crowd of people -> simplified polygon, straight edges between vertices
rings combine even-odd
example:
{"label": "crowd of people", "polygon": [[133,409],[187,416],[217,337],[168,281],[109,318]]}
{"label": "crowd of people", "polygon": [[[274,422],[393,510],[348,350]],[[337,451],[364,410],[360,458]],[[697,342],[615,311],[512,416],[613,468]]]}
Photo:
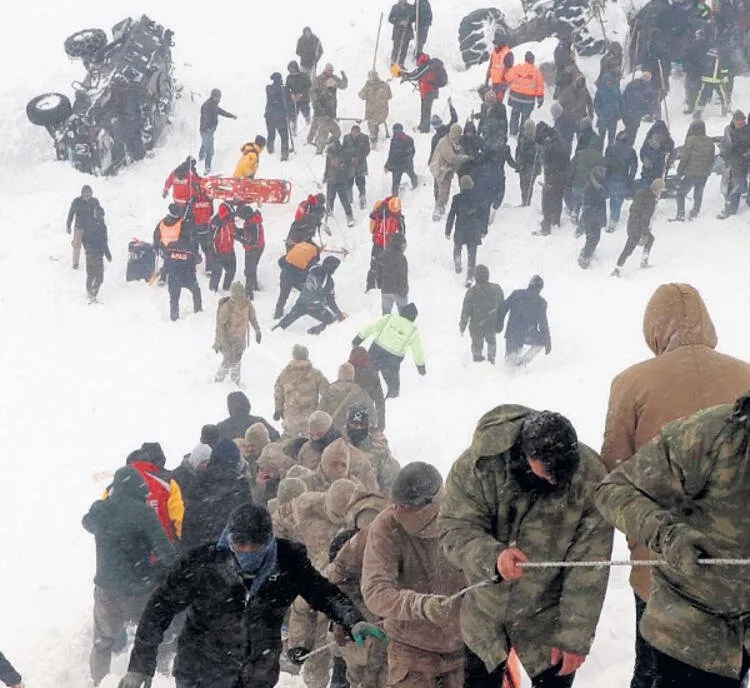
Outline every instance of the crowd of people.
{"label": "crowd of people", "polygon": [[[289,159],[302,114],[310,142],[325,159],[325,191],[300,201],[284,244],[274,328],[287,329],[305,315],[316,320],[311,336],[347,317],[337,303],[334,275],[341,262],[321,240],[338,198],[350,227],[355,224],[354,188],[360,211],[367,209],[367,158],[386,132],[392,190],[368,212],[373,251],[363,288],[381,290],[382,317],[360,329],[333,383],[311,363],[308,348],[298,343],[274,386],[274,424],[253,414],[243,391],[228,394],[228,419],[202,427],[197,445],[172,470],[159,443],[147,442],[130,454],[82,521],[97,543],[91,670],[95,687],[110,673],[112,654],[125,649],[127,624],[138,624],[123,688],[146,688],[155,672],[172,669],[179,688],[272,688],[282,669],[299,670],[308,688],[493,688],[516,685],[519,661],[537,688],[568,688],[590,652],[608,584],[608,567],[586,565],[610,559],[615,526],[629,537],[636,561],[659,555],[659,566],[632,568],[638,628],[633,688],[738,688],[750,665],[747,641],[750,606],[743,567],[702,567],[700,558],[748,558],[747,501],[750,365],[714,351],[717,336],[701,296],[688,284],[659,286],[645,310],[644,335],[655,356],[624,371],[613,380],[601,453],[579,442],[571,421],[557,413],[507,404],[486,413],[445,481],[432,464],[396,461],[385,434],[387,401],[400,396],[400,367],[409,353],[421,376],[427,372],[416,303],[410,302],[403,175],[416,188],[415,141],[399,122],[387,127],[391,86],[372,71],[361,91],[368,134],[355,124],[342,139],[337,117],[337,92],[349,83],[330,63],[317,75],[324,45],[305,27],[285,77],[274,71],[266,90],[266,133],[243,145],[234,177],[257,180],[263,152]],[[551,122],[534,121],[533,112],[544,105],[546,85],[532,51],[516,64],[506,36],[496,35],[477,114],[462,124],[450,98],[447,124],[431,110],[448,79],[443,62],[423,52],[433,18],[428,0],[399,0],[391,11],[393,73],[418,86],[421,134],[433,132],[428,164],[434,183],[434,222],[444,221],[457,274],[467,266],[459,333],[469,332],[472,361],[496,364],[498,332],[505,332],[507,363],[521,367],[552,347],[541,275],[506,296],[476,255],[505,199],[505,165],[517,172],[522,206],[532,205],[538,177],[543,174],[541,236],[560,230],[565,205],[577,236],[586,237],[577,263],[589,268],[603,231],[617,233],[624,203],[631,198],[624,247],[611,274],[618,276],[638,244],[646,267],[654,241],[652,222],[659,198],[673,185],[679,222],[685,220],[687,193],[694,193],[689,219],[699,216],[703,190],[715,164],[715,145],[698,117],[679,150],[660,112],[666,82],[646,67],[625,85],[622,46],[609,43],[592,96],[569,37],[559,39]],[[195,312],[203,309],[197,266],[205,262],[211,291],[226,293],[218,302],[213,349],[223,357],[215,378],[241,384],[241,362],[251,327],[258,345],[264,339],[253,302],[265,240],[262,211],[253,204],[211,200],[200,180],[211,171],[218,117],[235,117],[220,107],[221,92],[215,88],[200,111],[202,177],[192,156],[173,169],[162,190],[172,201],[154,233],[154,248],[164,259],[148,278],[168,286],[171,320],[178,320],[181,289],[191,291]],[[109,251],[104,210],[86,185],[68,213],[75,269],[86,250],[87,292],[96,301]],[[721,149],[729,182],[724,217],[736,213],[750,173],[750,129],[739,110],[726,129]],[[17,688],[22,680],[0,653],[0,679]],[[236,241],[243,245],[245,282],[236,281]],[[635,140],[643,120],[653,121],[637,154]],[[415,68],[406,71],[410,44],[416,37]]]}

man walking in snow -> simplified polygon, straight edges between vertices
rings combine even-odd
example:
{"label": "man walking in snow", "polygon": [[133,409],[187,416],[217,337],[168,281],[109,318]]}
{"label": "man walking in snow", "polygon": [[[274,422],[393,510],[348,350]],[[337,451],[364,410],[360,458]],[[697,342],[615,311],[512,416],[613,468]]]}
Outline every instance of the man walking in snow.
{"label": "man walking in snow", "polygon": [[199,153],[199,160],[204,161],[204,174],[207,175],[211,172],[214,153],[214,135],[218,125],[218,117],[220,116],[232,119],[238,119],[235,115],[222,109],[219,105],[222,95],[221,90],[217,88],[211,89],[210,98],[206,100],[201,107],[199,129],[201,140],[201,145]]}
{"label": "man walking in snow", "polygon": [[174,672],[179,688],[273,688],[279,679],[279,661],[282,649],[281,628],[285,614],[296,597],[301,596],[315,609],[322,612],[345,629],[356,643],[363,645],[369,636],[385,642],[386,635],[375,626],[366,622],[360,612],[342,592],[318,573],[308,558],[303,545],[273,537],[271,517],[265,508],[245,503],[233,511],[219,540],[191,550],[170,573],[165,582],[154,592],[142,616],[126,676],[120,681],[120,688],[145,688],[153,675],[157,650],[165,630],[177,613],[187,610],[186,624],[181,634]]}
{"label": "man walking in snow", "polygon": [[283,78],[280,72],[273,72],[271,76],[271,84],[266,86],[266,100],[265,117],[267,128],[267,150],[270,155],[274,153],[276,133],[278,133],[281,141],[281,161],[287,161],[289,154],[289,137],[290,129],[289,124],[293,110],[293,105],[289,93],[283,83]]}
{"label": "man walking in snow", "polygon": [[547,301],[540,295],[545,283],[539,275],[533,275],[527,289],[514,290],[498,311],[498,332],[503,331],[506,314],[508,315],[508,322],[505,328],[506,349],[505,358],[507,363],[518,367],[527,365],[539,353],[544,349],[547,356],[551,351],[551,342],[547,317]]}
{"label": "man walking in snow", "polygon": [[246,295],[243,285],[239,282],[233,282],[230,288],[230,296],[220,299],[217,310],[216,323],[216,333],[213,347],[215,352],[223,354],[223,360],[215,376],[215,382],[222,382],[229,372],[232,381],[239,385],[241,381],[241,359],[248,342],[248,329],[251,324],[255,333],[255,342],[260,344],[262,336],[261,330],[257,320],[252,302]]}
{"label": "man walking in snow", "polygon": [[83,233],[87,228],[91,228],[96,224],[95,211],[102,208],[99,201],[93,197],[92,189],[88,184],[81,187],[81,195],[73,200],[67,217],[66,230],[68,234],[74,233],[71,244],[73,248],[72,259],[72,266],[74,270],[78,270],[79,264]]}
{"label": "man walking in snow", "polygon": [[392,39],[393,45],[391,55],[391,64],[403,67],[410,42],[414,38],[415,6],[408,3],[408,0],[399,0],[391,8],[388,18],[389,23],[393,24]]}
{"label": "man walking in snow", "polygon": [[99,207],[94,210],[94,218],[93,223],[87,226],[83,231],[81,240],[85,252],[86,266],[86,289],[91,303],[95,302],[103,281],[104,269],[103,261],[106,256],[107,261],[111,262],[112,258],[108,244],[107,228],[104,219],[104,210]]}
{"label": "man walking in snow", "polygon": [[392,174],[391,196],[399,197],[401,180],[404,174],[408,176],[412,185],[412,190],[416,190],[418,183],[418,178],[414,169],[415,146],[413,138],[404,132],[402,123],[394,123],[393,128],[393,136],[390,144],[388,156],[383,170]]}
{"label": "man walking in snow", "polygon": [[448,561],[461,568],[470,584],[497,580],[495,584],[465,595],[461,617],[462,637],[471,652],[466,686],[494,688],[502,684],[510,650],[514,648],[535,688],[569,688],[589,653],[601,611],[609,575],[608,568],[551,568],[528,571],[518,565],[528,562],[606,560],[611,556],[613,531],[594,506],[593,487],[607,474],[596,452],[579,442],[571,422],[556,412],[534,410],[516,405],[503,405],[481,417],[471,445],[453,465],[442,498],[439,523],[442,542]]}
{"label": "man walking in snow", "polygon": [[379,133],[380,125],[384,123],[387,137],[387,120],[389,112],[389,102],[392,97],[392,93],[389,84],[380,79],[376,71],[372,70],[368,74],[367,81],[359,93],[359,98],[365,101],[365,119],[368,125],[371,146],[376,149],[379,139]]}

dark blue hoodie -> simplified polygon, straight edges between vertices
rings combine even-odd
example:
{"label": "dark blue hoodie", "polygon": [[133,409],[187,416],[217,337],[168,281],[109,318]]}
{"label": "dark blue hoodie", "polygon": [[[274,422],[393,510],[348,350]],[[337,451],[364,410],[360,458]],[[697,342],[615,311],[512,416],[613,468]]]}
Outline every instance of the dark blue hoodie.
{"label": "dark blue hoodie", "polygon": [[605,73],[602,77],[594,99],[594,107],[597,117],[602,120],[616,120],[620,118],[622,113],[622,97],[619,85],[613,78],[611,74]]}

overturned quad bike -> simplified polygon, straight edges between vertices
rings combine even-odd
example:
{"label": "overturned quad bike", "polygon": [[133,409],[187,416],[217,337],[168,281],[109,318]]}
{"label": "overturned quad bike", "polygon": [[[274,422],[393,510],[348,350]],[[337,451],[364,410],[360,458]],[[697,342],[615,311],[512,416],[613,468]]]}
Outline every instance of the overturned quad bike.
{"label": "overturned quad bike", "polygon": [[85,29],[69,36],[64,43],[65,53],[72,58],[81,59],[86,70],[84,80],[73,82],[74,100],[61,93],[45,93],[31,100],[26,107],[27,118],[36,125],[45,127],[53,139],[57,159],[70,161],[75,168],[84,173],[106,175],[114,174],[123,166],[142,159],[155,145],[169,122],[169,117],[179,93],[174,80],[171,50],[173,32],[143,15],[140,19],[126,18],[112,28],[112,42],[102,29]]}

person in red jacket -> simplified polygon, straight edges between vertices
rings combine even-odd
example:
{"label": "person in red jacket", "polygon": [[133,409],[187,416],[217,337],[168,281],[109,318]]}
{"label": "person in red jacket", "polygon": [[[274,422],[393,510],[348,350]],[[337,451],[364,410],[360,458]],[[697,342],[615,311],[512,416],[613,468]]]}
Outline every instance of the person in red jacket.
{"label": "person in red jacket", "polygon": [[257,276],[257,268],[265,247],[265,238],[262,213],[248,205],[243,205],[238,210],[238,216],[243,222],[242,230],[238,228],[238,239],[244,248],[245,262],[244,272],[246,281],[245,290],[247,296],[252,300],[254,292],[260,289]]}
{"label": "person in red jacket", "polygon": [[174,169],[165,182],[163,190],[163,198],[167,198],[171,188],[173,196],[173,201],[184,209],[196,190],[200,188],[200,183],[201,179],[196,170],[196,162],[194,158],[189,157]]}
{"label": "person in red jacket", "polygon": [[185,222],[189,225],[192,238],[204,253],[206,264],[206,272],[210,271],[211,254],[210,227],[210,223],[214,213],[214,206],[212,198],[206,194],[202,187],[198,187],[194,192],[190,202],[189,209]]}
{"label": "person in red jacket", "polygon": [[234,211],[228,203],[221,203],[217,213],[211,221],[211,235],[213,239],[212,246],[213,254],[209,284],[209,289],[214,292],[218,291],[221,278],[224,272],[223,291],[228,291],[236,272],[236,258],[234,244],[237,233]]}
{"label": "person in red jacket", "polygon": [[442,62],[424,53],[420,53],[416,59],[417,68],[409,72],[401,73],[402,81],[417,81],[421,100],[421,114],[419,130],[422,133],[429,133],[431,129],[431,115],[433,102],[438,98],[440,85],[446,85],[440,78],[445,78],[445,69]]}
{"label": "person in red jacket", "polygon": [[376,288],[376,264],[379,257],[384,251],[394,234],[399,233],[405,236],[405,222],[402,212],[402,205],[398,196],[392,196],[376,202],[370,215],[370,230],[373,242],[371,255],[370,268],[367,274],[366,291]]}

